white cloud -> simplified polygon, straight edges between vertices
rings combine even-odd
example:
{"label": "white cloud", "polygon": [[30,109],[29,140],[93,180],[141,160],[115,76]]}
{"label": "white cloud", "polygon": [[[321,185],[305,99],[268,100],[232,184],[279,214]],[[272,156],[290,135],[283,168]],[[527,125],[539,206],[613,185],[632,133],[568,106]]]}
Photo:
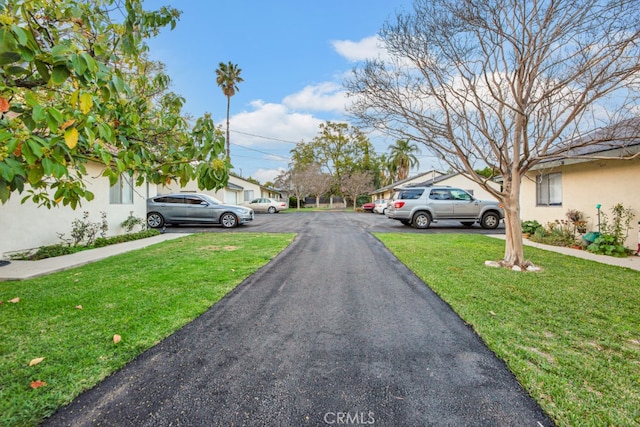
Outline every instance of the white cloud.
{"label": "white cloud", "polygon": [[284,170],[283,168],[273,169],[264,169],[260,168],[253,173],[252,177],[256,179],[262,183],[269,182],[273,182],[278,175]]}
{"label": "white cloud", "polygon": [[334,82],[325,82],[319,84],[306,86],[303,90],[294,94],[284,98],[283,103],[288,107],[294,109],[318,111],[330,111],[345,112],[346,94],[341,85]]}
{"label": "white cloud", "polygon": [[387,52],[382,46],[382,43],[378,36],[372,36],[361,39],[360,41],[342,40],[335,40],[331,42],[336,52],[351,62],[355,62],[378,58],[385,59],[389,56]]}
{"label": "white cloud", "polygon": [[239,113],[230,118],[230,128],[236,132],[231,138],[231,143],[245,146],[276,147],[286,147],[287,153],[298,141],[311,139],[317,134],[319,125],[324,121],[311,115],[292,111],[283,104],[265,103],[261,100],[256,100],[251,103],[253,110]]}

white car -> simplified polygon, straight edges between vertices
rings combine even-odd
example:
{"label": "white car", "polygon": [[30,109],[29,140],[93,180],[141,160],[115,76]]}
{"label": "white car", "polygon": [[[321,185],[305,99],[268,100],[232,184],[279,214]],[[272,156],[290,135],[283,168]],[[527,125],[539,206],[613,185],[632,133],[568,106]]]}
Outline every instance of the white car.
{"label": "white car", "polygon": [[381,214],[385,214],[386,208],[387,210],[388,200],[384,199],[380,199],[375,201],[375,205],[373,211],[373,212]]}
{"label": "white car", "polygon": [[242,205],[249,207],[256,212],[276,213],[288,208],[288,204],[284,201],[280,201],[270,198],[257,198],[251,201],[243,203]]}

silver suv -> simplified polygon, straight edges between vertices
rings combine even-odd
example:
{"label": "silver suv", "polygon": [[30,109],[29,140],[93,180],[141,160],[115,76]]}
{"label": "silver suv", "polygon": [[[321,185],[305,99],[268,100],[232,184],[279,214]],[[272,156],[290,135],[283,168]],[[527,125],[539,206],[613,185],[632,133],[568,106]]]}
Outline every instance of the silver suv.
{"label": "silver suv", "polygon": [[389,218],[401,221],[404,225],[410,225],[416,228],[428,228],[431,223],[440,220],[456,220],[469,227],[478,221],[482,228],[495,229],[504,217],[504,212],[498,201],[490,201],[478,200],[462,189],[445,186],[433,186],[431,187],[414,187],[398,188],[386,211],[385,215]]}
{"label": "silver suv", "polygon": [[182,193],[176,194],[159,195],[147,200],[147,225],[152,228],[159,228],[169,224],[219,224],[226,228],[235,227],[241,224],[246,224],[254,219],[254,211],[247,207],[225,204],[211,196],[200,193]]}

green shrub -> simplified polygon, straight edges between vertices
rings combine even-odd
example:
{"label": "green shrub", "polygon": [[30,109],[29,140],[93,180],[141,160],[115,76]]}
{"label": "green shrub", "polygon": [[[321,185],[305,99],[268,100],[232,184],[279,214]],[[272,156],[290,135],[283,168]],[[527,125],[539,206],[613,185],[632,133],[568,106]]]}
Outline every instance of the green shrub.
{"label": "green shrub", "polygon": [[144,231],[146,227],[146,222],[144,218],[135,217],[133,214],[133,211],[130,211],[129,216],[120,225],[125,229],[126,233],[131,233],[136,226],[140,226],[140,231]]}
{"label": "green shrub", "polygon": [[15,260],[23,260],[32,261],[76,253],[86,248],[83,246],[72,246],[65,244],[54,244],[56,245],[41,246],[34,252],[25,252],[14,255],[10,257]]}
{"label": "green shrub", "polygon": [[144,231],[110,237],[98,237],[92,245],[79,245],[75,246],[68,244],[58,244],[40,247],[35,253],[26,252],[15,254],[10,259],[19,260],[37,260],[71,254],[84,250],[108,246],[114,244],[137,240],[158,235],[161,233],[157,230],[151,229]]}
{"label": "green shrub", "polygon": [[623,245],[618,242],[616,237],[612,235],[606,234],[602,234],[595,239],[593,243],[592,243],[587,246],[587,250],[593,253],[619,257],[626,257],[629,252]]}
{"label": "green shrub", "polygon": [[577,242],[570,222],[566,220],[555,220],[557,221],[548,223],[546,227],[541,227],[537,228],[532,236],[530,236],[530,240],[540,243],[556,246],[574,246]]}
{"label": "green shrub", "polygon": [[530,234],[530,235],[534,234],[537,230],[542,228],[542,225],[536,220],[528,220],[526,221],[522,221],[521,225],[523,233]]}
{"label": "green shrub", "polygon": [[125,242],[132,241],[154,236],[160,234],[159,230],[151,229],[150,230],[140,231],[140,232],[121,235],[114,236],[106,238],[97,238],[95,242],[94,247],[102,247]]}
{"label": "green shrub", "polygon": [[591,244],[587,246],[587,250],[593,253],[621,257],[627,256],[631,251],[624,247],[624,243],[628,235],[630,228],[630,224],[634,214],[630,208],[625,208],[621,202],[611,208],[612,217],[611,222],[605,212],[601,213],[601,226],[602,234],[594,240]]}

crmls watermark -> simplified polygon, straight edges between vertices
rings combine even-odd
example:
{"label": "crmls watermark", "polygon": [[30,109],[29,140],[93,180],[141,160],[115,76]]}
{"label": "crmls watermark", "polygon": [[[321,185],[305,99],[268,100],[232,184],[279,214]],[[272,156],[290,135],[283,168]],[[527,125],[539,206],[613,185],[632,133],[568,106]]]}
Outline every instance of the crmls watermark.
{"label": "crmls watermark", "polygon": [[367,412],[359,412],[355,413],[345,412],[329,412],[325,413],[323,419],[326,424],[331,425],[366,425],[373,424],[376,422],[374,414],[371,410]]}

